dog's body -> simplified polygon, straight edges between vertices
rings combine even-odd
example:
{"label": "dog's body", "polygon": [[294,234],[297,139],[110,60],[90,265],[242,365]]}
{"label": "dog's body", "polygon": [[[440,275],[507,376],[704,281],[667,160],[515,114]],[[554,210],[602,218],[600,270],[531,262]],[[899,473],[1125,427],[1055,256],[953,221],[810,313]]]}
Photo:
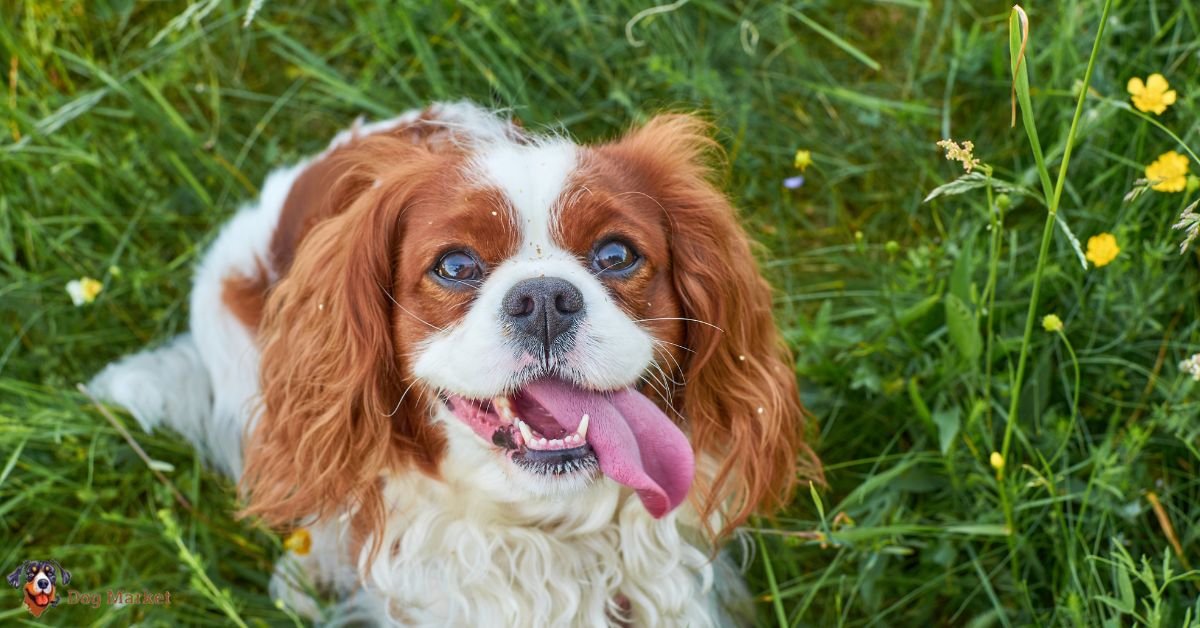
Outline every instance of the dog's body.
{"label": "dog's body", "polygon": [[[588,318],[564,338],[592,334],[613,374],[574,375],[587,386],[611,392],[640,381],[650,362],[686,363],[687,354],[641,358],[640,331],[630,326],[603,292],[631,289],[572,270],[570,254],[547,266],[566,226],[536,234],[536,203],[557,203],[565,175],[557,160],[589,164],[562,140],[533,140],[509,122],[468,104],[439,105],[340,134],[324,154],[268,176],[257,204],[244,208],[225,226],[199,265],[191,298],[191,333],[107,367],[90,385],[101,396],[129,409],[147,430],[165,423],[202,448],[211,462],[247,487],[252,510],[277,523],[299,522],[313,533],[312,553],[284,556],[272,581],[272,593],[311,617],[320,612],[306,590],[333,591],[341,601],[336,616],[407,625],[721,625],[745,622],[746,597],[739,577],[717,554],[710,536],[764,501],[784,495],[794,476],[800,422],[790,370],[780,375],[770,317],[724,324],[753,328],[756,340],[739,347],[705,348],[692,328],[651,329],[665,345],[725,355],[724,360],[761,360],[775,371],[754,377],[780,389],[727,391],[720,403],[728,414],[742,395],[761,434],[753,434],[785,477],[757,482],[752,461],[728,461],[738,443],[696,444],[698,481],[714,492],[680,503],[690,483],[691,447],[677,453],[679,439],[701,440],[701,425],[676,434],[665,417],[648,428],[626,409],[643,461],[603,454],[607,432],[577,415],[552,444],[553,422],[530,427],[493,408],[494,395],[523,386],[515,380],[484,384],[502,370],[490,352],[485,324],[471,323],[491,297],[487,287],[508,280],[517,258],[487,253],[489,239],[516,228],[527,241],[531,277],[559,274],[580,287]],[[413,280],[417,296],[406,295],[406,283],[386,270],[376,282],[388,301],[364,305],[346,288],[366,272],[348,264],[323,283],[302,284],[300,277],[319,275],[367,243],[349,239],[321,252],[317,239],[338,236],[332,225],[359,210],[322,199],[354,173],[352,168],[338,170],[339,156],[365,150],[374,136],[419,145],[427,160],[468,151],[468,167],[485,169],[524,221],[476,228],[473,257],[456,257]],[[388,349],[384,342],[401,347],[379,370],[390,371],[395,359],[407,375],[376,406],[361,385],[338,388],[337,378]],[[460,308],[462,319],[438,318],[456,292],[421,297],[441,284],[434,271],[460,272],[472,263],[489,266],[486,282],[471,280],[474,293]],[[275,368],[329,317],[348,317],[351,321],[310,350],[327,352],[329,343],[362,340],[362,345],[295,359],[296,369],[281,373]],[[750,505],[724,509],[735,497],[712,489],[726,474],[748,487]],[[405,237],[413,238],[423,209],[455,200],[430,201],[406,199]],[[539,325],[545,356],[561,378],[580,349],[553,358],[551,336]],[[388,242],[383,255],[400,274],[411,246]],[[686,321],[684,309],[636,312],[642,321]],[[445,237],[465,221],[497,218],[496,210],[420,235],[420,241]],[[387,194],[388,180],[377,173],[352,194]],[[386,308],[384,332],[363,331],[372,307]],[[294,405],[313,386],[339,395],[308,406]],[[604,405],[592,392],[554,389],[551,394]],[[658,307],[674,304],[679,294],[650,280],[647,289],[667,290]],[[288,309],[301,304],[316,323],[293,318]],[[384,459],[380,448],[390,443],[408,457]],[[452,183],[426,184],[419,193],[444,192]],[[681,493],[676,469],[690,469]],[[614,403],[632,393],[603,392]],[[610,246],[605,252],[618,263],[623,252]],[[357,394],[343,413],[330,409]],[[663,389],[674,380],[658,366]],[[517,469],[540,460],[537,474]],[[677,377],[705,377],[680,367]],[[443,305],[421,310],[430,297]],[[561,294],[553,305],[566,317]],[[441,165],[422,176],[443,176]],[[511,319],[499,334],[512,335]]]}
{"label": "dog's body", "polygon": [[[57,590],[55,567],[57,563],[53,561],[25,561],[7,577],[8,584],[15,588],[22,588],[23,596],[22,603],[34,617],[38,617],[49,608],[57,606],[60,600]],[[59,566],[63,585],[69,584],[71,576],[69,572]],[[24,586],[20,585],[22,572],[24,572]]]}

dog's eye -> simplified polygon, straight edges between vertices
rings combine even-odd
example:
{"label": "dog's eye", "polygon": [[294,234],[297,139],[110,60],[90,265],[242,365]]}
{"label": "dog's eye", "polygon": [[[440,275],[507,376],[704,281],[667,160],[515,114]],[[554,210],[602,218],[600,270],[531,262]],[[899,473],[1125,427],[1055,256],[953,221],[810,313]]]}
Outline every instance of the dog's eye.
{"label": "dog's eye", "polygon": [[599,273],[620,273],[631,269],[641,260],[631,246],[619,240],[607,240],[596,247],[592,257],[593,268]]}
{"label": "dog's eye", "polygon": [[462,282],[467,282],[480,279],[483,274],[482,264],[471,253],[461,250],[446,252],[439,260],[433,270],[437,276],[451,283]]}

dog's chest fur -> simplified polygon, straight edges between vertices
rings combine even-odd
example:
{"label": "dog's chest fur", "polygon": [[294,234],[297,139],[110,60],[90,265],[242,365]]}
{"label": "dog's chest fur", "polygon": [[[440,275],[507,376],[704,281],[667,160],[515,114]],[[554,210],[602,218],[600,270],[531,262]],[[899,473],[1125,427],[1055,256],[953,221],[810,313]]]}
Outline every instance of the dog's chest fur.
{"label": "dog's chest fur", "polygon": [[706,625],[707,608],[701,594],[711,580],[710,558],[681,537],[674,521],[654,521],[635,500],[620,500],[615,494],[590,505],[596,510],[569,517],[557,524],[530,526],[500,511],[457,516],[453,508],[414,508],[387,529],[397,533],[384,545],[393,551],[372,570],[373,585],[385,592],[397,619],[419,625],[517,625],[604,625],[630,620],[636,625]]}
{"label": "dog's chest fur", "polygon": [[682,533],[678,512],[658,521],[650,517],[635,497],[610,483],[599,482],[558,502],[526,501],[506,489],[507,478],[492,475],[492,468],[472,464],[479,451],[452,451],[440,482],[414,473],[389,479],[386,499],[393,507],[379,556],[372,565],[362,594],[354,595],[355,578],[344,559],[322,556],[345,546],[329,526],[314,531],[314,554],[304,559],[306,572],[325,561],[324,577],[351,596],[342,611],[349,617],[361,613],[373,618],[386,617],[402,625],[425,626],[465,625],[480,626],[602,626],[606,625],[705,626],[722,624],[721,586],[740,586],[738,579],[714,583],[714,570],[723,566]]}

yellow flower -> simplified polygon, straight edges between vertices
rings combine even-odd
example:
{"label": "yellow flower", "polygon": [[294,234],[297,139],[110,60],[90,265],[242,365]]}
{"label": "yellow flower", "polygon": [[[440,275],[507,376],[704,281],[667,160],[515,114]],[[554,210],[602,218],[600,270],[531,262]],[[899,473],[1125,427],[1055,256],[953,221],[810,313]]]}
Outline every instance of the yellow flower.
{"label": "yellow flower", "polygon": [[101,291],[103,286],[98,280],[88,277],[82,278],[68,282],[65,287],[73,303],[77,307],[92,303]]}
{"label": "yellow flower", "polygon": [[1160,155],[1155,161],[1145,168],[1145,176],[1151,183],[1151,189],[1162,192],[1181,192],[1187,187],[1187,176],[1189,168],[1189,161],[1187,157],[1175,151],[1169,151]]}
{"label": "yellow flower", "polygon": [[989,461],[992,467],[998,471],[1004,470],[1005,462],[1004,458],[999,452],[993,451],[990,456]]}
{"label": "yellow flower", "polygon": [[966,172],[970,173],[972,169],[980,165],[980,161],[973,156],[973,142],[969,141],[964,141],[961,146],[950,138],[936,142],[937,145],[945,150],[947,160],[955,160],[961,162]]}
{"label": "yellow flower", "polygon": [[283,545],[285,549],[289,550],[298,555],[302,556],[306,555],[310,552],[312,541],[311,536],[307,529],[303,528],[298,528],[290,534],[285,540]]}
{"label": "yellow flower", "polygon": [[1177,96],[1176,90],[1170,90],[1168,83],[1162,74],[1154,73],[1149,76],[1144,83],[1139,77],[1130,78],[1127,84],[1127,90],[1131,96],[1134,107],[1143,112],[1152,112],[1158,115],[1162,114],[1167,107],[1175,103]]}
{"label": "yellow flower", "polygon": [[1116,258],[1120,251],[1120,249],[1114,236],[1110,233],[1105,232],[1089,238],[1087,245],[1086,259],[1091,262],[1097,267],[1102,267],[1108,264]]}
{"label": "yellow flower", "polygon": [[1045,331],[1053,333],[1061,331],[1063,328],[1063,323],[1059,317],[1055,314],[1048,314],[1042,319],[1042,324]]}
{"label": "yellow flower", "polygon": [[794,167],[802,173],[806,170],[807,167],[813,164],[812,152],[808,150],[797,150],[794,159]]}

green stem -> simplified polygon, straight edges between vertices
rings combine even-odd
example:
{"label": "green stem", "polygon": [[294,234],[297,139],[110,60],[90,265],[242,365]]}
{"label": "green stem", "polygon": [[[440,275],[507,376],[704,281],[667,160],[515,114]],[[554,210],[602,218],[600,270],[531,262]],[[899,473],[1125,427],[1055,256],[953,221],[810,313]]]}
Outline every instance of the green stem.
{"label": "green stem", "polygon": [[1141,119],[1151,124],[1174,140],[1181,148],[1191,156],[1193,160],[1200,162],[1200,159],[1182,139],[1168,128],[1147,114],[1134,110],[1128,103],[1116,101],[1105,97],[1104,102],[1107,104]]}
{"label": "green stem", "polygon": [[[1106,0],[1104,6],[1067,137],[1058,175],[1050,202],[1041,241],[1019,355],[1016,374],[1012,384],[1011,398],[1001,450],[1001,454],[1007,465],[1018,410],[1022,386],[1026,368],[1033,326],[1039,301],[1040,289],[1061,196],[1065,183],[1075,138],[1111,7],[1112,0]],[[999,491],[1007,527],[1013,575],[1016,582],[1020,582],[1016,546],[1016,528],[1012,500],[1003,481]],[[1022,111],[1027,132],[1035,149],[1039,149],[1036,137],[1036,128],[1032,126],[1032,112]],[[1039,164],[1043,182],[1048,178],[1043,164]]]}
{"label": "green stem", "polygon": [[[1002,239],[1003,210],[995,200],[992,185],[990,169],[988,175],[988,184],[986,189],[989,217],[991,229],[990,237],[988,277],[982,302],[986,304],[987,311],[986,316],[985,384],[987,389],[986,396],[990,398],[992,390],[993,346],[993,325],[999,258]],[[986,403],[988,433],[990,442],[993,433],[993,412],[991,403]]]}
{"label": "green stem", "polygon": [[1074,385],[1071,424],[1073,431],[1078,414],[1078,407],[1081,384],[1080,367],[1076,355],[1070,342],[1063,331],[1059,330],[1059,334],[1065,345],[1073,363],[1075,380]]}
{"label": "green stem", "polygon": [[1052,239],[1054,225],[1065,182],[1076,134],[1108,17],[1113,0],[1106,0],[1074,113],[1067,137],[1062,160],[1044,227],[1036,265],[1031,297],[1028,308],[1013,387],[1001,453],[1007,461],[1019,405],[1022,384],[1026,366],[1034,321],[1036,317],[1040,286],[1046,263],[1049,246]]}

